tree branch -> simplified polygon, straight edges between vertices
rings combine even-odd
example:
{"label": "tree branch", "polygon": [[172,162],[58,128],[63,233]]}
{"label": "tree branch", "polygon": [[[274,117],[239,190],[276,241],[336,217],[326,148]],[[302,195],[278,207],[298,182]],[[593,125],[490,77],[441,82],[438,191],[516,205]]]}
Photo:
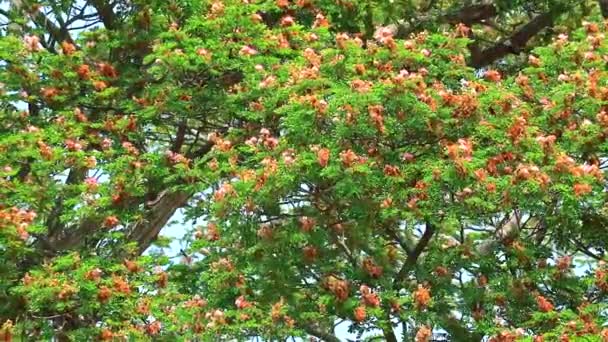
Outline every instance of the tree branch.
{"label": "tree branch", "polygon": [[157,237],[161,230],[166,224],[176,211],[176,210],[185,205],[190,197],[190,194],[181,191],[161,194],[159,199],[155,200],[150,207],[144,220],[138,222],[131,228],[128,237],[130,241],[136,241],[138,244],[138,250],[139,254],[143,253],[152,243]]}
{"label": "tree branch", "polygon": [[93,0],[92,3],[99,15],[99,16],[104,24],[105,28],[109,30],[114,29],[116,21],[116,16],[113,10],[113,4],[109,3],[104,0]]}
{"label": "tree branch", "polygon": [[429,243],[431,239],[435,233],[435,227],[430,222],[426,222],[426,228],[423,234],[419,240],[417,244],[411,253],[408,253],[406,260],[395,278],[394,282],[395,286],[405,279],[407,274],[415,265],[418,259],[422,253]]}
{"label": "tree branch", "polygon": [[480,23],[494,17],[498,14],[497,8],[492,4],[478,4],[476,5],[466,6],[462,8],[455,12],[446,14],[444,17],[447,22],[453,24],[457,24],[461,23],[469,26],[475,23]]}
{"label": "tree branch", "polygon": [[473,67],[478,68],[485,66],[511,53],[518,53],[522,51],[530,40],[542,30],[553,25],[559,14],[560,9],[556,9],[539,15],[523,26],[506,39],[482,50],[477,43],[473,43],[469,47],[471,54],[471,59],[469,64]]}
{"label": "tree branch", "polygon": [[388,319],[387,322],[388,325],[386,327],[382,327],[383,334],[385,341],[390,342],[398,342],[397,338],[391,325],[390,316],[390,308],[387,312]]}
{"label": "tree branch", "polygon": [[577,251],[581,252],[587,256],[592,258],[598,261],[600,261],[604,259],[604,253],[603,253],[599,255],[593,252],[587,247],[582,243],[573,238],[570,239],[575,246]]}
{"label": "tree branch", "polygon": [[454,317],[450,313],[448,317],[441,317],[441,327],[446,330],[454,341],[469,341],[473,342],[482,341],[483,337],[479,333],[471,332],[467,328],[463,327],[461,323]]}
{"label": "tree branch", "polygon": [[608,18],[608,0],[598,0],[598,3],[600,7],[601,11],[602,14],[604,18]]}
{"label": "tree branch", "polygon": [[320,339],[325,342],[340,342],[340,339],[339,339],[332,333],[321,330],[318,326],[312,325],[306,325],[301,327],[309,334]]}
{"label": "tree branch", "polygon": [[[66,227],[60,220],[61,215],[63,214],[65,209],[64,202],[64,195],[59,195],[56,199],[55,204],[48,217],[45,224],[48,228],[49,240],[54,241],[58,235],[62,234]],[[70,170],[70,171],[65,182],[65,186],[73,185],[80,183],[85,179],[87,170],[83,168],[74,168]],[[78,237],[80,238],[87,235],[83,235]]]}
{"label": "tree branch", "polygon": [[188,127],[187,126],[186,120],[184,120],[179,123],[178,128],[176,133],[176,137],[172,145],[171,150],[171,151],[175,153],[179,153],[184,143],[185,139],[186,132]]}
{"label": "tree branch", "polygon": [[67,26],[59,26],[50,20],[42,11],[38,11],[33,17],[34,23],[39,26],[44,28],[49,34],[52,39],[56,42],[60,43],[66,41],[70,43],[75,43],[70,35]]}
{"label": "tree branch", "polygon": [[[404,24],[397,26],[395,37],[398,38],[407,38],[412,33],[424,28],[425,25],[436,22],[444,22],[452,24],[462,23],[469,26],[476,23],[484,22],[491,18],[495,17],[498,13],[496,7],[492,4],[479,4],[462,7],[457,10],[451,10],[435,15],[417,16],[417,22],[410,22],[409,27],[405,27]],[[426,10],[429,11],[430,7]]]}

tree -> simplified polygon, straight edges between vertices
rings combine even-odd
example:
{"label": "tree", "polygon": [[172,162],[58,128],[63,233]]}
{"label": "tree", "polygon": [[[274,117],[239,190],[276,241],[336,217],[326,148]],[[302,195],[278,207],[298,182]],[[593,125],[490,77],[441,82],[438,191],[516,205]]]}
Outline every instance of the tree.
{"label": "tree", "polygon": [[[23,1],[1,2],[2,34],[0,38],[0,152],[0,337],[30,340],[229,340],[259,336],[273,341],[298,336],[339,342],[333,328],[338,320],[350,321],[352,332],[378,334],[378,339],[427,341],[443,331],[454,341],[555,340],[582,337],[606,342],[608,270],[604,262],[608,237],[604,172],[608,137],[606,50],[606,1],[499,1],[477,2],[443,1],[202,1]],[[177,261],[160,232],[179,211],[186,229]]]}

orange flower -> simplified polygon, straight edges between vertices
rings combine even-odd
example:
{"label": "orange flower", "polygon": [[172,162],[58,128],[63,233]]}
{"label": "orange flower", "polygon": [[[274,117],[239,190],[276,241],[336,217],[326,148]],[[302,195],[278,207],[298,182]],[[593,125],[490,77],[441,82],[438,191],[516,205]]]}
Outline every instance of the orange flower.
{"label": "orange flower", "polygon": [[55,97],[59,95],[59,89],[52,87],[50,88],[43,88],[41,89],[41,93],[42,97],[48,100],[53,100],[54,98]]}
{"label": "orange flower", "polygon": [[94,87],[96,91],[102,91],[108,87],[107,83],[103,81],[97,80],[99,81],[93,81],[93,87]]}
{"label": "orange flower", "polygon": [[362,265],[363,269],[373,278],[379,278],[383,273],[383,268],[380,266],[376,265],[372,259],[371,258],[367,258],[363,260]]}
{"label": "orange flower", "polygon": [[354,309],[354,320],[357,322],[361,322],[365,320],[366,318],[366,310],[364,306],[359,306]]}
{"label": "orange flower", "polygon": [[475,176],[478,181],[483,181],[485,180],[487,176],[487,172],[483,169],[477,169],[474,173]]}
{"label": "orange flower", "polygon": [[271,239],[273,235],[273,231],[269,224],[263,224],[257,231],[257,236],[264,240],[269,240]]}
{"label": "orange flower", "polygon": [[494,82],[499,82],[501,79],[501,75],[498,71],[494,70],[487,70],[484,75],[487,80]]}
{"label": "orange flower", "polygon": [[111,296],[112,294],[112,290],[105,286],[102,286],[99,290],[97,296],[97,298],[100,303],[106,303]]}
{"label": "orange flower", "polygon": [[115,290],[121,293],[126,294],[130,294],[131,290],[129,284],[123,279],[119,277],[114,277],[113,279],[113,283]]}
{"label": "orange flower", "polygon": [[573,186],[573,191],[574,189],[575,196],[579,197],[587,194],[591,192],[592,191],[592,187],[588,184],[582,183],[578,183]]}
{"label": "orange flower", "polygon": [[380,205],[380,207],[384,209],[388,208],[392,206],[393,200],[391,197],[387,197],[389,198],[384,199]]}
{"label": "orange flower", "polygon": [[76,51],[76,47],[73,44],[66,41],[65,41],[61,43],[62,50],[64,54],[68,56],[72,54]]}
{"label": "orange flower", "polygon": [[358,64],[356,65],[355,66],[355,72],[360,75],[363,75],[366,71],[366,69],[364,65],[362,64]]}
{"label": "orange flower", "polygon": [[416,334],[415,338],[415,342],[429,342],[431,339],[432,335],[432,331],[426,326],[422,326],[418,331]]}
{"label": "orange flower", "polygon": [[112,215],[113,216],[109,216],[104,219],[104,226],[107,228],[112,228],[118,225],[119,221],[119,220],[116,216]]}
{"label": "orange flower", "polygon": [[109,64],[105,63],[99,63],[98,66],[100,74],[106,77],[110,78],[114,78],[118,77],[118,73],[115,69],[114,67]]}
{"label": "orange flower", "polygon": [[361,93],[366,93],[370,91],[373,85],[373,83],[369,81],[365,81],[356,79],[358,80],[355,80],[351,81],[351,86],[354,91]]}
{"label": "orange flower", "polygon": [[319,149],[317,153],[317,158],[318,162],[321,167],[326,167],[328,164],[330,156],[330,150],[326,148],[321,148],[323,149]]}
{"label": "orange flower", "polygon": [[284,301],[281,297],[280,301],[272,305],[271,310],[271,317],[273,321],[274,322],[275,322],[279,320],[283,317],[283,313]]}
{"label": "orange flower", "polygon": [[359,157],[350,149],[341,152],[340,155],[341,160],[344,166],[348,167],[352,166],[355,162],[359,160]]}
{"label": "orange flower", "polygon": [[143,300],[138,302],[136,311],[140,314],[145,315],[149,315],[150,313],[150,304],[148,300]]}
{"label": "orange flower", "polygon": [[527,121],[524,116],[519,116],[515,121],[508,131],[508,134],[514,143],[518,143],[521,138],[525,133],[526,125],[527,125]]}
{"label": "orange flower", "polygon": [[400,172],[399,168],[397,166],[389,165],[385,165],[384,169],[384,173],[386,176],[390,176],[394,177],[399,176]]}
{"label": "orange flower", "polygon": [[158,321],[154,321],[146,326],[146,330],[149,335],[156,335],[160,332],[161,328],[161,323]]}
{"label": "orange flower", "polygon": [[336,296],[339,301],[343,301],[347,299],[349,294],[349,286],[347,281],[339,279],[333,276],[331,276],[326,279],[326,288]]}
{"label": "orange flower", "polygon": [[553,311],[554,307],[552,303],[547,299],[544,297],[540,295],[537,295],[536,298],[537,304],[541,312],[549,312]]}
{"label": "orange flower", "polygon": [[529,55],[528,58],[528,63],[533,66],[535,67],[539,67],[541,64],[541,62],[539,58],[533,55]]}
{"label": "orange flower", "polygon": [[451,273],[450,272],[446,267],[442,266],[437,266],[435,269],[434,273],[438,276],[441,277],[447,276]]}
{"label": "orange flower", "polygon": [[23,276],[22,281],[25,286],[28,286],[32,284],[33,280],[33,278],[28,274],[30,273],[27,273]]}
{"label": "orange flower", "polygon": [[384,133],[385,129],[383,117],[384,107],[381,105],[376,105],[372,106],[368,106],[368,112],[372,121],[376,128],[380,133]]}
{"label": "orange flower", "polygon": [[314,227],[316,223],[314,219],[306,216],[304,216],[299,219],[299,221],[301,229],[305,232],[311,232]]}
{"label": "orange flower", "polygon": [[608,342],[608,328],[606,328],[602,330],[600,334],[602,338],[602,342]]}
{"label": "orange flower", "polygon": [[240,51],[240,53],[241,55],[250,56],[256,55],[259,52],[253,48],[249,46],[243,46]]}
{"label": "orange flower", "polygon": [[105,341],[110,341],[114,339],[114,335],[111,330],[105,328],[101,331],[100,336],[100,340]]}
{"label": "orange flower", "polygon": [[418,289],[413,293],[413,297],[415,305],[418,310],[421,310],[427,307],[431,299],[431,295],[429,289],[421,285],[418,285]]}
{"label": "orange flower", "polygon": [[365,285],[360,286],[360,291],[362,295],[362,301],[366,306],[375,307],[379,307],[380,305],[380,300],[377,294],[378,293],[373,293],[369,287]]}
{"label": "orange flower", "polygon": [[89,65],[85,64],[83,64],[79,66],[76,71],[80,79],[86,80],[89,79],[90,69]]}
{"label": "orange flower", "polygon": [[207,226],[207,228],[205,236],[207,240],[211,241],[215,241],[219,240],[220,237],[219,232],[215,223],[211,222],[209,222]]}
{"label": "orange flower", "polygon": [[159,288],[164,288],[167,286],[168,280],[168,275],[167,273],[163,271],[158,274],[157,284]]}
{"label": "orange flower", "polygon": [[557,267],[559,271],[563,272],[568,270],[570,268],[572,261],[572,257],[570,256],[565,256],[557,259],[556,266]]}
{"label": "orange flower", "polygon": [[318,252],[317,248],[313,246],[307,246],[303,248],[303,252],[305,260],[308,262],[313,262],[317,258]]}

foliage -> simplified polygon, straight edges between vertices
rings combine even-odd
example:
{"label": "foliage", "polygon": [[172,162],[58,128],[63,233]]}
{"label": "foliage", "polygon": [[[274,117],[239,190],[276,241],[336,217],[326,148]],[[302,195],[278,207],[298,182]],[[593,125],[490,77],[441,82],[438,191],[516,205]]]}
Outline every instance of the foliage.
{"label": "foliage", "polygon": [[[352,332],[378,334],[387,341],[397,341],[396,327],[403,329],[403,340],[428,341],[441,330],[456,341],[577,340],[607,341],[608,267],[604,264],[608,217],[604,173],[608,148],[607,26],[587,1],[561,23],[567,32],[547,37],[535,36],[537,47],[528,54],[505,58],[480,48],[479,22],[451,23],[455,15],[438,15],[405,29],[412,35],[401,38],[403,28],[386,27],[401,6],[420,8],[420,3],[388,5],[371,1],[137,1],[113,6],[92,0],[100,27],[88,27],[72,39],[70,32],[54,26],[45,9],[85,15],[88,4],[44,2],[14,5],[4,14],[10,22],[0,37],[0,318],[0,337],[39,340],[244,340],[258,335],[268,340],[313,336],[328,341],[339,341],[333,331],[336,320],[350,321]],[[506,23],[528,11],[560,9],[569,5],[560,1],[496,2],[498,21]],[[167,240],[157,236],[179,209],[185,231],[180,254],[175,258]],[[453,8],[456,3],[431,1],[430,14]],[[481,56],[487,69],[475,69]],[[54,16],[59,25],[70,19]]]}

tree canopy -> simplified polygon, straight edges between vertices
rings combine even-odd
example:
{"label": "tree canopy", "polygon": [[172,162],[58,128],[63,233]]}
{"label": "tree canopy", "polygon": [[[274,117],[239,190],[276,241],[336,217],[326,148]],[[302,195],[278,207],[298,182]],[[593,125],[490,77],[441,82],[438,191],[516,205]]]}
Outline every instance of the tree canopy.
{"label": "tree canopy", "polygon": [[[329,342],[345,340],[334,331],[337,324],[347,324],[357,340],[429,341],[443,337],[453,341],[608,341],[608,264],[608,208],[605,173],[608,162],[608,21],[608,1],[516,0],[475,1],[283,0],[134,0],[40,1],[0,1],[0,340],[97,340],[197,341],[310,338]],[[162,232],[175,219],[183,230],[178,249]]]}

